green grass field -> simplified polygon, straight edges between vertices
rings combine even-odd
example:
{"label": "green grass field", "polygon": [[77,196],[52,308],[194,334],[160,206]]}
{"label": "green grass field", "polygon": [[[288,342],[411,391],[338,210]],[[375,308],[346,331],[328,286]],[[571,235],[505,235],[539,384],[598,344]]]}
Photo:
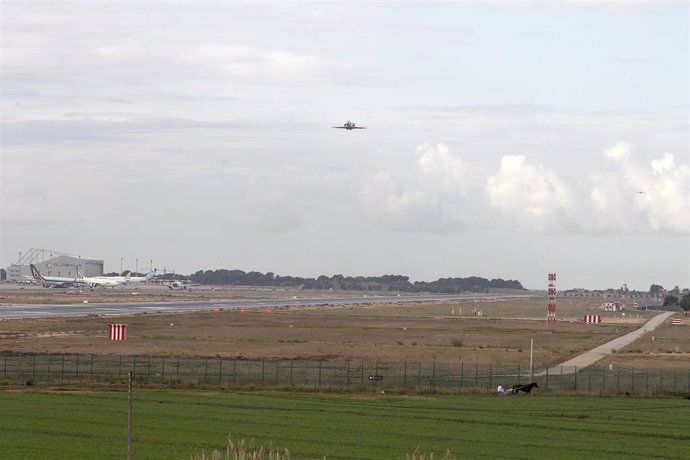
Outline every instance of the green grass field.
{"label": "green grass field", "polygon": [[[366,396],[264,392],[237,394],[135,390],[134,411],[134,459],[187,459],[203,450],[224,449],[229,432],[234,440],[255,438],[257,445],[288,448],[293,459],[401,459],[418,447],[425,453],[434,452],[437,459],[448,448],[456,458],[682,458],[690,458],[690,401],[685,399],[576,397],[534,395],[530,397],[462,396],[406,397],[382,395]],[[23,459],[47,458],[54,459],[121,459],[126,457],[127,417],[127,392],[16,392],[0,391],[0,458]]]}

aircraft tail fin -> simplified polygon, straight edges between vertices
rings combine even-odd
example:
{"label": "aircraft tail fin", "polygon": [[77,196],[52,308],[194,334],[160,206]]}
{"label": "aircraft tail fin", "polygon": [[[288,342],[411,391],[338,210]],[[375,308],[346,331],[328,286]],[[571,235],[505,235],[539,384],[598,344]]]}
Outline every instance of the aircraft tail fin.
{"label": "aircraft tail fin", "polygon": [[45,280],[38,270],[34,264],[30,264],[30,268],[33,278],[38,280],[45,281]]}

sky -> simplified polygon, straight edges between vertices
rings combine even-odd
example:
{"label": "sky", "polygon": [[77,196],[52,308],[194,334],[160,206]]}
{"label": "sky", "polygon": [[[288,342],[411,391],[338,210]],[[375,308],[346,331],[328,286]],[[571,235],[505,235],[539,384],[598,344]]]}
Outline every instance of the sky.
{"label": "sky", "polygon": [[[690,180],[689,5],[687,1],[595,0],[398,2],[390,1],[230,1],[95,1],[63,2],[0,1],[1,152],[0,171],[0,266],[7,266],[30,248],[42,248],[105,260],[105,272],[153,266],[182,274],[222,268],[297,276],[402,274],[415,281],[474,276],[520,280],[527,289],[546,289],[548,272],[557,272],[559,289],[648,288],[652,285],[690,287]],[[350,119],[367,130],[332,129]]]}

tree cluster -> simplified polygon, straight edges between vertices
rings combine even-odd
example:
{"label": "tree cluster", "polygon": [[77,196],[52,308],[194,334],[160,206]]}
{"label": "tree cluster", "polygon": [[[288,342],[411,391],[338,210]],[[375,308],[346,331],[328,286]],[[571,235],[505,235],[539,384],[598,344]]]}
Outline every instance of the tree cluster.
{"label": "tree cluster", "polygon": [[259,272],[246,272],[239,270],[218,269],[214,270],[199,271],[189,276],[190,280],[196,283],[207,285],[233,285],[256,286],[293,287],[322,290],[351,290],[405,292],[432,292],[437,293],[484,292],[491,288],[524,289],[521,283],[517,280],[489,279],[479,277],[459,278],[444,278],[431,282],[410,282],[409,277],[401,275],[387,275],[372,277],[359,276],[355,277],[345,276],[339,274],[331,276],[322,275],[316,278],[310,278],[286,276],[280,276],[270,272],[263,274]]}

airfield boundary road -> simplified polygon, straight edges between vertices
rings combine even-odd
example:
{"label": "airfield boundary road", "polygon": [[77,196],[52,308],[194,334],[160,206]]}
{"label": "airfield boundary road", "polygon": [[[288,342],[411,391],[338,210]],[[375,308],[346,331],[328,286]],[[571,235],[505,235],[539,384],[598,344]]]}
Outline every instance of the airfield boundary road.
{"label": "airfield boundary road", "polygon": [[[644,326],[590,350],[582,354],[563,363],[548,369],[548,373],[552,375],[560,373],[567,374],[572,374],[583,368],[591,365],[595,363],[616,351],[632,343],[646,333],[652,331],[658,327],[674,314],[674,312],[664,312],[651,318]],[[535,375],[539,376],[546,375],[546,371]]]}

